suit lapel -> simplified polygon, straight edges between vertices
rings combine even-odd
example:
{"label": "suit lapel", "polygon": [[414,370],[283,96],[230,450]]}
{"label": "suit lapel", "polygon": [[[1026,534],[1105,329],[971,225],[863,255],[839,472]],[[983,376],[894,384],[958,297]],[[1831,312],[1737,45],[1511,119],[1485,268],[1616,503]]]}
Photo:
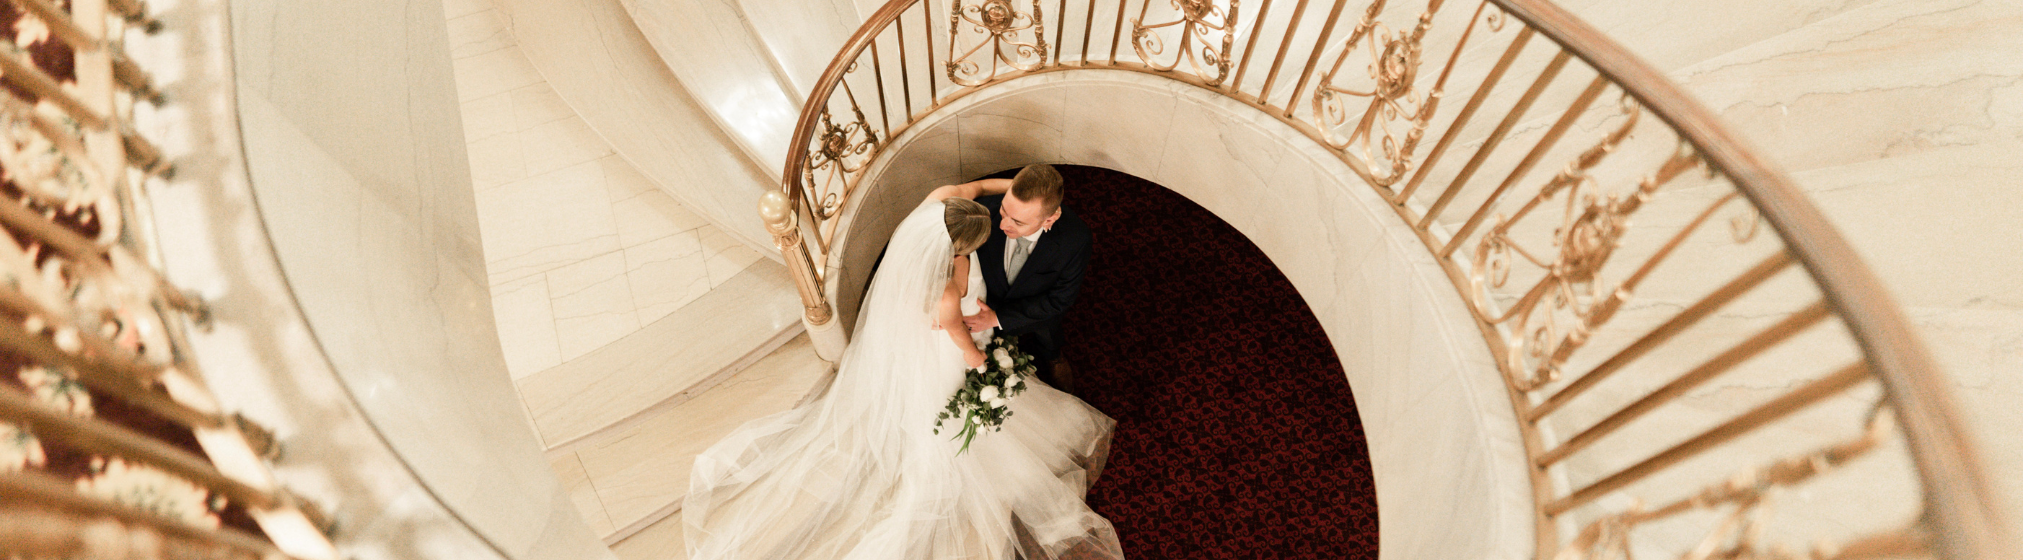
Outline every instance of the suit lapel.
{"label": "suit lapel", "polygon": [[[1043,265],[1051,255],[1058,243],[1057,236],[1050,234],[1042,235],[1040,239],[1031,249],[1021,270],[1020,278],[1007,280],[1007,288],[1016,287],[1021,280],[1033,277],[1035,275],[1026,273],[1044,269]],[[998,266],[1002,268],[1002,263]]]}
{"label": "suit lapel", "polygon": [[[994,227],[991,234],[977,252],[985,279],[987,288],[994,286],[999,287],[998,292],[1002,292],[1009,288],[1009,283],[1005,278],[1003,267],[1004,250],[1006,243],[1006,236]],[[993,226],[996,222],[997,216],[997,209],[992,207]]]}

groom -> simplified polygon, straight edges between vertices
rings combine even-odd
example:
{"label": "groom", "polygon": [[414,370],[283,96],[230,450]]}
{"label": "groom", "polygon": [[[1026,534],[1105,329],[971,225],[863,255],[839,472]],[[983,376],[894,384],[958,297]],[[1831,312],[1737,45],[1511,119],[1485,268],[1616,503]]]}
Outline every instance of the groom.
{"label": "groom", "polygon": [[1038,164],[1025,167],[1012,179],[984,179],[955,187],[990,210],[1000,226],[976,253],[987,290],[978,314],[963,319],[973,333],[997,326],[1004,335],[1019,337],[1020,347],[1032,354],[1040,365],[1040,379],[1061,390],[1072,393],[1072,370],[1059,357],[1065,342],[1061,332],[1061,319],[1079,291],[1091,247],[1091,235],[1086,225],[1070,210],[1062,207],[1063,180],[1051,165]]}

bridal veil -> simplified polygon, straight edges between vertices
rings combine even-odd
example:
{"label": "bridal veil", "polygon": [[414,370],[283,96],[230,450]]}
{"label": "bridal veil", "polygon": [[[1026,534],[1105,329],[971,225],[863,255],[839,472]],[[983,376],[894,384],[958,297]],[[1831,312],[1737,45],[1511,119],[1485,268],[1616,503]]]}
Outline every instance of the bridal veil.
{"label": "bridal veil", "polygon": [[862,306],[852,341],[839,362],[837,375],[824,396],[794,409],[748,422],[697,457],[681,513],[691,560],[823,559],[870,560],[911,559],[1122,558],[1111,524],[1087,508],[1082,498],[1106,454],[1112,421],[1074,397],[1037,383],[1010,404],[1014,413],[999,432],[981,434],[968,452],[958,456],[956,443],[933,432],[935,416],[963,381],[964,361],[946,334],[933,329],[933,310],[950,276],[951,248],[940,201],[929,201],[916,208],[896,229]]}

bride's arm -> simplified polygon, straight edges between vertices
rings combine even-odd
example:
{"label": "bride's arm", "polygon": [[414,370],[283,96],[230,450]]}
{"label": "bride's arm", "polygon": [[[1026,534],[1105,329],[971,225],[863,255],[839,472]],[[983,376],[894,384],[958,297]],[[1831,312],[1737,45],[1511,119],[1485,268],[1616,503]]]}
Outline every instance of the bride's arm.
{"label": "bride's arm", "polygon": [[945,325],[963,325],[961,303],[968,286],[968,275],[969,259],[965,256],[955,258],[951,276],[938,305],[936,327],[949,335],[953,342],[962,352],[968,366],[973,368],[984,364],[985,356],[975,345],[966,329],[940,328]]}
{"label": "bride's arm", "polygon": [[1012,179],[982,179],[959,185],[948,185],[937,188],[930,193],[928,200],[939,201],[950,197],[974,199],[984,196],[1001,195],[1007,192],[1012,184]]}

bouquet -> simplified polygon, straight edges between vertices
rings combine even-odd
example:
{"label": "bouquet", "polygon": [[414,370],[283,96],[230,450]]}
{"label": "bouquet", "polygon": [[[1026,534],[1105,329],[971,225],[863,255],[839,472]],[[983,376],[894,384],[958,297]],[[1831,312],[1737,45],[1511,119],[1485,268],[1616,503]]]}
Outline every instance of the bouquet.
{"label": "bouquet", "polygon": [[999,336],[993,338],[983,350],[987,359],[983,366],[967,370],[964,384],[950,399],[943,412],[937,415],[935,433],[940,434],[944,430],[955,430],[953,438],[961,438],[964,442],[958,454],[964,452],[979,432],[985,430],[997,431],[1012,414],[1008,407],[1009,399],[1026,390],[1025,378],[1036,371],[1032,356],[1018,350],[1015,338]]}

